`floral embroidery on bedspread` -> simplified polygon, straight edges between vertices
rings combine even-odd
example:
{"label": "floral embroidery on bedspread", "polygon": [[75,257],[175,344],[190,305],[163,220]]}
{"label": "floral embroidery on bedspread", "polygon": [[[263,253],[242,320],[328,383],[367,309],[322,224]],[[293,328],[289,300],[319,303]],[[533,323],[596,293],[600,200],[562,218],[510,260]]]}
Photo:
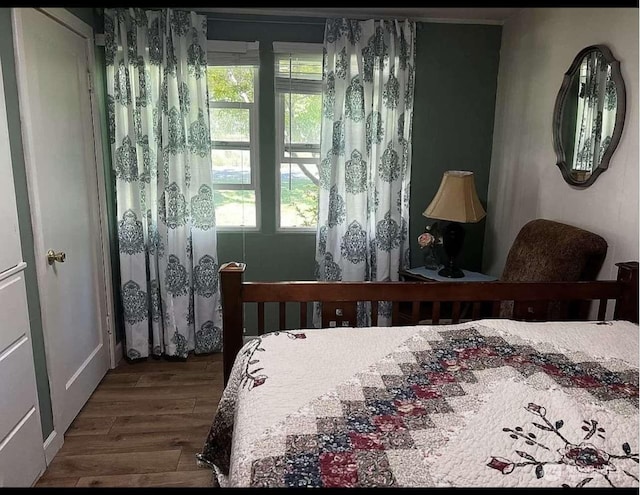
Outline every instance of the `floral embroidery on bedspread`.
{"label": "floral embroidery on bedspread", "polygon": [[242,387],[247,386],[249,390],[264,384],[268,377],[266,374],[257,374],[264,369],[260,367],[249,370],[254,365],[259,364],[259,360],[255,355],[256,352],[264,352],[265,350],[261,345],[263,339],[269,336],[277,336],[280,334],[285,334],[291,339],[306,339],[306,334],[300,332],[278,331],[268,333],[253,340],[249,343],[247,347],[242,353],[245,358],[245,364],[242,375],[241,383]]}
{"label": "floral embroidery on bedspread", "polygon": [[[443,340],[426,340],[430,348],[423,350],[402,350],[405,358],[397,358],[397,353],[392,353],[369,369],[380,383],[376,385],[355,381],[360,399],[346,398],[332,392],[323,396],[339,402],[328,414],[326,410],[306,409],[307,419],[315,423],[315,433],[298,430],[292,414],[276,427],[287,433],[281,447],[259,455],[251,462],[250,485],[276,487],[287,486],[332,487],[402,486],[415,484],[415,480],[407,481],[406,473],[413,469],[405,467],[401,477],[397,472],[397,452],[418,452],[421,447],[417,443],[415,434],[438,428],[431,416],[453,413],[454,408],[448,399],[467,395],[461,384],[477,383],[477,371],[496,373],[497,368],[509,366],[525,378],[542,371],[564,389],[579,388],[585,390],[600,401],[622,400],[638,407],[638,370],[611,371],[597,362],[574,362],[563,354],[538,352],[532,346],[511,344],[499,336],[484,336],[474,328],[438,331]],[[587,455],[601,455],[582,443],[562,454],[566,464],[574,457],[576,465]],[[515,463],[496,457],[491,467],[502,471]],[[390,368],[379,365],[384,361],[394,364],[396,372],[376,371]],[[536,441],[528,436],[527,441]]]}
{"label": "floral embroidery on bedspread", "polygon": [[[593,480],[593,476],[600,475],[613,487],[615,486],[609,477],[609,473],[620,469],[627,476],[638,482],[638,476],[631,473],[626,469],[638,470],[633,464],[624,461],[639,462],[639,453],[633,453],[628,441],[621,445],[622,454],[614,454],[598,448],[587,441],[596,435],[604,440],[605,429],[594,420],[584,420],[582,429],[586,434],[580,443],[573,443],[564,436],[560,431],[564,424],[563,420],[551,421],[546,416],[547,411],[544,407],[530,402],[525,409],[540,417],[545,424],[535,422],[531,423],[538,431],[538,436],[532,432],[525,433],[523,427],[517,426],[513,429],[505,427],[503,431],[509,433],[511,438],[515,440],[523,440],[528,446],[536,445],[547,451],[549,456],[553,456],[554,460],[539,460],[529,453],[519,450],[515,450],[516,454],[524,460],[516,462],[500,457],[492,457],[487,466],[497,470],[506,475],[512,473],[517,468],[535,466],[535,476],[539,479],[545,475],[544,465],[563,464],[569,466],[574,466],[577,471],[589,475],[578,483],[575,487],[583,487]],[[554,439],[561,447],[553,449],[546,445],[553,445]],[[540,438],[541,432],[547,432],[545,441]],[[570,487],[566,483],[562,487]]]}
{"label": "floral embroidery on bedspread", "polygon": [[252,340],[241,353],[244,362],[239,374],[232,374],[217,409],[215,417],[205,442],[202,453],[195,454],[200,466],[212,468],[216,465],[225,475],[229,472],[236,402],[236,390],[246,386],[250,390],[265,383],[268,376],[264,374],[257,374],[264,369],[251,367],[260,363],[255,356],[256,352],[264,352],[265,350],[261,345],[265,337],[285,334],[291,339],[306,339],[306,334],[302,332],[279,331],[269,333]]}

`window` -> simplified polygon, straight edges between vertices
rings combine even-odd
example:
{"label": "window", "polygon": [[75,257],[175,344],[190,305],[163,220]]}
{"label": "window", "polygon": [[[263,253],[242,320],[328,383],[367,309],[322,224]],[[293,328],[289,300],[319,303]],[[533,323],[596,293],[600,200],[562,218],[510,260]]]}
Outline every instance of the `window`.
{"label": "window", "polygon": [[319,177],[321,116],[322,102],[322,45],[302,43],[279,43],[274,43],[277,134],[276,160],[278,197],[277,225],[280,230],[296,229],[315,230],[317,224]]}
{"label": "window", "polygon": [[259,200],[258,175],[258,106],[257,99],[259,64],[258,42],[248,43],[244,42],[208,41],[208,63],[207,80],[209,93],[212,145],[212,171],[217,227],[222,230],[233,230],[238,227],[255,229],[259,228],[258,210],[256,205]]}

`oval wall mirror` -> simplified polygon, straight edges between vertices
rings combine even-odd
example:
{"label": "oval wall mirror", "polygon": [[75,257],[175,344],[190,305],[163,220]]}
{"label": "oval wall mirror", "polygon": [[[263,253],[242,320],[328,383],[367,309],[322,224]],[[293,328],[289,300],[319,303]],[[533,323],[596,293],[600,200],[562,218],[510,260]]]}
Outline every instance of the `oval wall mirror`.
{"label": "oval wall mirror", "polygon": [[625,87],[620,70],[620,64],[605,45],[592,45],[579,52],[565,75],[555,103],[553,123],[553,141],[559,167],[566,182],[576,187],[586,187],[591,185],[603,171],[607,169],[611,157],[617,146],[621,136],[624,122],[626,107]]}

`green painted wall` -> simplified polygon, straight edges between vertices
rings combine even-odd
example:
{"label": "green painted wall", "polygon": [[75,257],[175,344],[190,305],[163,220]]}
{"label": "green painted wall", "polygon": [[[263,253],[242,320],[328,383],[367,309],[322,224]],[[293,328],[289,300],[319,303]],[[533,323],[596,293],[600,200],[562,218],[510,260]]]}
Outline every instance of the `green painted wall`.
{"label": "green painted wall", "polygon": [[[414,111],[410,219],[410,236],[413,240],[423,231],[427,221],[421,214],[436,193],[443,171],[451,169],[474,170],[479,198],[486,205],[493,127],[497,76],[501,35],[501,26],[418,23],[416,45],[416,81]],[[218,255],[221,262],[242,260],[247,263],[246,280],[312,280],[315,243],[315,234],[287,234],[275,232],[275,144],[273,84],[273,57],[270,51],[272,41],[323,42],[324,20],[306,19],[293,21],[282,18],[272,18],[272,22],[241,22],[238,17],[226,16],[224,20],[210,16],[207,33],[210,39],[260,41],[261,58],[260,89],[260,158],[262,233],[246,233],[243,247],[242,234],[219,233]],[[478,224],[465,226],[467,234],[464,251],[460,259],[461,267],[480,271],[484,233],[484,220]],[[412,247],[412,267],[422,264],[422,254],[415,243]],[[251,310],[246,316],[247,334],[255,334],[255,316]],[[267,311],[268,326],[276,324],[275,307],[272,314]],[[297,323],[296,308],[290,308],[292,326]]]}
{"label": "green painted wall", "polygon": [[[497,76],[501,35],[501,26],[418,23],[415,101],[414,106],[410,235],[413,240],[423,231],[427,221],[421,214],[437,191],[443,172],[450,169],[474,170],[479,198],[486,205],[493,127]],[[315,233],[282,233],[276,231],[275,116],[272,41],[282,41],[323,43],[324,19],[209,14],[208,35],[210,39],[241,41],[259,41],[261,57],[259,94],[260,200],[262,223],[260,232],[238,233],[218,232],[218,256],[220,262],[241,261],[247,263],[246,281],[313,280]],[[480,271],[484,233],[484,221],[466,226],[467,237],[460,261],[462,267]],[[255,334],[255,311],[250,309],[245,316],[248,335]],[[277,322],[275,309],[266,307],[267,327],[275,327]],[[421,253],[416,244],[412,244],[412,266],[422,264]],[[289,326],[297,325],[297,308],[290,307],[288,315]],[[118,268],[114,267],[114,283]]]}
{"label": "green painted wall", "polygon": [[[36,378],[43,438],[46,439],[53,430],[53,419],[48,378],[38,289],[35,266],[34,245],[22,140],[15,63],[11,17],[11,8],[0,8],[0,58],[2,62],[3,81],[4,85],[12,163],[15,187],[23,259],[27,264],[25,278]],[[93,26],[93,8],[75,8],[70,10],[78,17]]]}
{"label": "green painted wall", "polygon": [[[445,24],[423,23],[418,30],[416,48],[416,81],[412,138],[412,168],[410,210],[410,236],[414,241],[431,220],[421,215],[436,193],[445,170],[473,170],[479,198],[486,210],[492,142],[495,102],[501,34],[501,26],[458,24]],[[459,262],[462,268],[477,271],[481,269],[485,224],[485,219],[476,224],[465,224],[466,238]],[[412,267],[422,264],[422,253],[414,242],[411,255]]]}

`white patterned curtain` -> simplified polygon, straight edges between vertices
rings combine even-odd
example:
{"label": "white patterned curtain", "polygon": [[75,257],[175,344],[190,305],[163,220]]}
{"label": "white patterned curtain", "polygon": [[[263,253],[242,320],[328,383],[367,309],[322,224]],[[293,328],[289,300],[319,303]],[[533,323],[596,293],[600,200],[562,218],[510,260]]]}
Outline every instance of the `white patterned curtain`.
{"label": "white patterned curtain", "polygon": [[[318,280],[367,281],[397,281],[399,269],[409,266],[408,224],[411,163],[411,132],[413,108],[415,47],[415,22],[329,19],[325,28],[320,180],[319,215],[316,254],[316,275]],[[382,301],[379,305],[379,325],[390,324],[391,303]],[[370,325],[368,305],[359,305],[358,325]],[[319,325],[319,309],[316,305],[314,320]]]}
{"label": "white patterned curtain", "polygon": [[107,76],[109,127],[114,172],[116,176],[118,231],[122,285],[120,289],[124,311],[126,355],[129,359],[145,358],[150,354],[186,357],[189,351],[203,353],[221,350],[222,337],[215,221],[212,191],[208,96],[206,70],[206,17],[190,12],[169,10],[151,11],[132,9],[105,9],[105,53]]}

